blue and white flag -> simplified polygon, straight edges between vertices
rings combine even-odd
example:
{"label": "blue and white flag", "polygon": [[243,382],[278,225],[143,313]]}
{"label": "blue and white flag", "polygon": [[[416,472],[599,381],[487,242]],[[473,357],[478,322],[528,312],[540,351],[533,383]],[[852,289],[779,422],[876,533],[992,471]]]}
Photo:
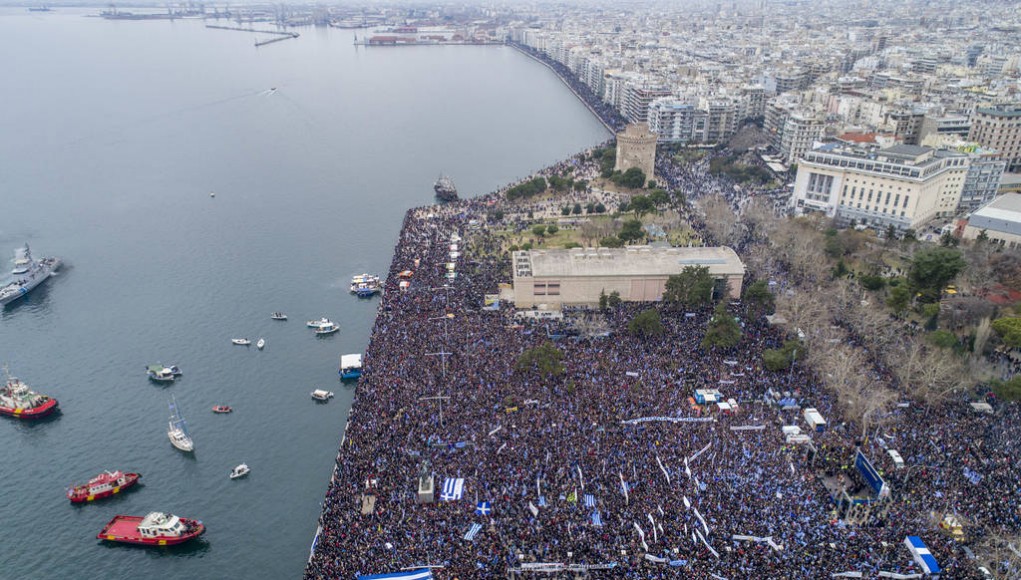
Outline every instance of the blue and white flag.
{"label": "blue and white flag", "polygon": [[476,536],[483,526],[477,523],[473,523],[465,535],[463,539],[467,541],[473,541]]}
{"label": "blue and white flag", "polygon": [[584,494],[584,504],[586,508],[595,508],[595,497],[591,494]]}
{"label": "blue and white flag", "polygon": [[444,501],[454,501],[459,499],[463,496],[464,478],[447,478],[444,483],[442,492],[440,498]]}
{"label": "blue and white flag", "polygon": [[430,569],[420,569],[416,570],[370,575],[358,575],[356,580],[387,580],[391,579],[402,580],[433,580],[434,577]]}
{"label": "blue and white flag", "polygon": [[547,504],[546,499],[544,495],[540,495],[538,499],[538,506],[541,507],[547,507]]}
{"label": "blue and white flag", "polygon": [[973,484],[978,484],[981,480],[984,477],[979,473],[964,466],[963,471],[964,476]]}
{"label": "blue and white flag", "polygon": [[491,503],[486,501],[478,502],[475,512],[476,515],[488,516],[492,513]]}
{"label": "blue and white flag", "polygon": [[591,516],[592,526],[603,526],[600,514],[598,511],[594,511]]}

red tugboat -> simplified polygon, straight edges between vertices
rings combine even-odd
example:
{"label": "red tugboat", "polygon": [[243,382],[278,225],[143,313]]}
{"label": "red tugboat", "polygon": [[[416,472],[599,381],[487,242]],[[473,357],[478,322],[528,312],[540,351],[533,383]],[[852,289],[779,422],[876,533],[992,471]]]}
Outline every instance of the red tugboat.
{"label": "red tugboat", "polygon": [[25,419],[34,419],[44,417],[53,412],[58,406],[57,400],[30,390],[27,385],[16,378],[10,376],[5,366],[6,383],[4,387],[0,389],[0,414]]}
{"label": "red tugboat", "polygon": [[165,514],[161,512],[152,512],[144,517],[138,516],[116,515],[102,530],[96,537],[102,540],[151,546],[169,546],[183,543],[193,539],[204,533],[205,529],[204,525],[201,521],[179,517],[171,514]]}
{"label": "red tugboat", "polygon": [[85,485],[73,486],[67,490],[67,497],[73,503],[83,503],[105,498],[119,493],[123,490],[133,486],[142,475],[137,473],[124,473],[118,470],[113,472],[106,471],[93,478]]}

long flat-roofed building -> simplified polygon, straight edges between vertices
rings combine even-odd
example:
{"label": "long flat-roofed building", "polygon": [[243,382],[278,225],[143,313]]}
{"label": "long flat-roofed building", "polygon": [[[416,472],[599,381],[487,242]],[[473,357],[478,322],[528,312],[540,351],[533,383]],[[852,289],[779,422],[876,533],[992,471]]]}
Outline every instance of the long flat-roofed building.
{"label": "long flat-roofed building", "polygon": [[661,301],[668,277],[679,273],[687,266],[707,266],[711,276],[726,283],[727,297],[736,298],[740,297],[745,267],[737,255],[730,247],[705,247],[663,248],[644,246],[633,246],[619,249],[601,248],[583,248],[518,251],[513,254],[513,292],[515,306],[520,309],[543,305],[551,310],[566,306],[597,305],[601,293],[609,294],[616,291],[624,301]]}
{"label": "long flat-roofed building", "polygon": [[999,197],[971,214],[964,229],[962,237],[967,240],[974,240],[984,232],[989,241],[1010,248],[1021,247],[1021,194],[1009,193]]}

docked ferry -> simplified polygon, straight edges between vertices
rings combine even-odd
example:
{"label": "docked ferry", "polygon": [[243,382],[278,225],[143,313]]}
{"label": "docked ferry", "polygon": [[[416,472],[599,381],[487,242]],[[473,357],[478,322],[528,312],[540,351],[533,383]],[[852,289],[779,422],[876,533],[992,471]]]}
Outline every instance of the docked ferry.
{"label": "docked ferry", "polygon": [[152,512],[143,517],[139,516],[117,515],[107,523],[97,536],[100,540],[152,546],[169,546],[184,543],[197,537],[205,532],[204,524],[200,521],[157,512]]}
{"label": "docked ferry", "polygon": [[369,274],[368,273],[357,275],[352,277],[350,292],[362,297],[369,297],[379,292],[381,287],[379,276]]}
{"label": "docked ferry", "polygon": [[23,248],[16,250],[10,281],[0,288],[0,306],[4,306],[24,296],[55,273],[61,264],[60,258],[48,257],[37,260],[33,259],[29,245],[25,244]]}
{"label": "docked ferry", "polygon": [[25,419],[32,419],[44,417],[53,412],[58,406],[58,401],[48,396],[34,392],[24,383],[17,378],[11,377],[5,367],[6,380],[5,384],[0,390],[0,414]]}
{"label": "docked ferry", "polygon": [[73,503],[83,503],[105,498],[119,493],[135,484],[142,475],[137,473],[125,473],[118,470],[114,472],[106,471],[89,480],[88,484],[70,487],[67,491],[67,497]]}

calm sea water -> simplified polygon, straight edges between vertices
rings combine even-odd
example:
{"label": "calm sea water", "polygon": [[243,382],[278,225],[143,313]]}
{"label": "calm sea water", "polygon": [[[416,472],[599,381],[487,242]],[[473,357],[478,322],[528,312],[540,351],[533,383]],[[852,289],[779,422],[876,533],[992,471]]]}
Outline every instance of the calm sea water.
{"label": "calm sea water", "polygon": [[[202,22],[110,22],[63,10],[48,14],[0,10],[0,53],[3,57],[0,105],[0,254],[4,260],[26,240],[38,255],[61,255],[68,267],[19,305],[0,311],[0,360],[35,389],[59,398],[62,414],[39,424],[0,420],[0,578],[108,577],[285,578],[301,575],[353,392],[337,382],[338,355],[365,349],[377,303],[349,296],[345,285],[354,272],[385,272],[405,209],[432,201],[432,183],[442,170],[452,176],[463,193],[478,195],[607,137],[602,127],[548,69],[504,47],[355,48],[350,30],[306,29],[299,38],[256,49],[250,33],[205,29]],[[204,520],[209,530],[202,540],[182,548],[154,550],[101,544],[94,536],[115,513],[142,514],[159,509]],[[63,489],[104,469],[140,471],[145,486],[95,505],[70,506]],[[175,451],[166,437],[167,400],[175,395],[196,443],[194,458]],[[180,364],[185,376],[168,388],[147,382],[143,367],[155,361]],[[315,338],[302,322],[324,314],[343,324],[340,334]],[[230,345],[230,337],[267,339],[265,351]],[[308,394],[315,386],[338,394],[328,405],[314,405]],[[253,468],[249,478],[230,482],[226,474],[241,461]],[[213,415],[212,404],[234,405],[233,415]],[[276,309],[291,316],[286,323],[268,319]]]}

